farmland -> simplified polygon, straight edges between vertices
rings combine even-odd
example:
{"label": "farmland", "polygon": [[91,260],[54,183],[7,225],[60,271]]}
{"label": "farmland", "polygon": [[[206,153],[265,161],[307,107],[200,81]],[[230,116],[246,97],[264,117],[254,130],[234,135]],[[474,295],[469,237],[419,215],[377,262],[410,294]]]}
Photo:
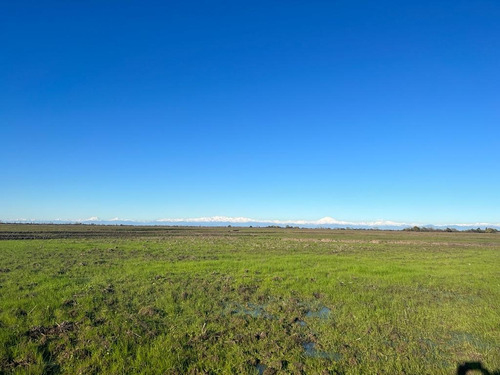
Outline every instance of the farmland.
{"label": "farmland", "polygon": [[146,227],[75,225],[26,225],[0,224],[0,373],[63,374],[131,373],[154,374],[311,374],[404,373],[411,374],[453,374],[461,361],[480,361],[491,370],[500,369],[500,233],[467,233],[261,228]]}

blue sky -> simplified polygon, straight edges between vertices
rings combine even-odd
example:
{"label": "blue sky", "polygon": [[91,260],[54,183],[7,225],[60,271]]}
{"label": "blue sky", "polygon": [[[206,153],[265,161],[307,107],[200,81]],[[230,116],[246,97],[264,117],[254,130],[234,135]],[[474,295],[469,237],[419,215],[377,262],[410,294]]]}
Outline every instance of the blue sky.
{"label": "blue sky", "polygon": [[497,0],[451,1],[188,1],[178,2],[126,1],[26,1],[0,2],[0,161],[0,219],[74,219],[95,216],[106,219],[117,217],[140,220],[221,215],[258,218],[315,220],[325,216],[351,221],[388,220],[428,223],[500,222],[500,94],[500,4]]}

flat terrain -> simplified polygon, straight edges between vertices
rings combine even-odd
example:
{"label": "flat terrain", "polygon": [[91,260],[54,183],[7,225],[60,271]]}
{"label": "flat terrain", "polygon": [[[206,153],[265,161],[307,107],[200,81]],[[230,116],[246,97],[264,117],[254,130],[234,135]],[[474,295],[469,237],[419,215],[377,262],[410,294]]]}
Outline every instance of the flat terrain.
{"label": "flat terrain", "polygon": [[500,234],[281,229],[271,228],[201,228],[64,225],[0,225],[0,373],[63,374],[204,374],[295,374],[362,373],[453,374],[461,361],[480,361],[490,370],[500,370]]}

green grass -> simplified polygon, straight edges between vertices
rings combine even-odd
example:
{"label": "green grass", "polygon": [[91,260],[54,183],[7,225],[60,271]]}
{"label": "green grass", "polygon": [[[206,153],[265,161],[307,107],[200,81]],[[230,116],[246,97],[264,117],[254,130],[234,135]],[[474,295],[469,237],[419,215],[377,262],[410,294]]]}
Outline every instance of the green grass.
{"label": "green grass", "polygon": [[306,373],[365,373],[452,374],[461,361],[480,361],[492,371],[500,368],[500,234],[422,233],[367,231],[206,228],[152,228],[69,226],[0,226],[0,237],[29,232],[31,237],[56,239],[0,240],[0,373],[58,374],[126,373],[161,374]]}

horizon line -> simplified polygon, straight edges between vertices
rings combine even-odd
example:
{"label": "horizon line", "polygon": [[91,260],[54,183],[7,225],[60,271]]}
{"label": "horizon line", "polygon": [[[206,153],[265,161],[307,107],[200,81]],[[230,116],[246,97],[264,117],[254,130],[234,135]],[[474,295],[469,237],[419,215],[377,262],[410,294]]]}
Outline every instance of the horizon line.
{"label": "horizon line", "polygon": [[421,226],[450,227],[495,227],[500,228],[500,223],[477,222],[471,223],[424,224],[416,222],[401,222],[381,219],[370,221],[350,221],[340,220],[327,216],[317,220],[291,219],[286,220],[276,219],[256,219],[245,217],[219,216],[214,216],[187,218],[164,218],[149,220],[125,219],[116,217],[109,219],[102,219],[96,216],[94,216],[84,219],[27,219],[23,218],[13,219],[0,219],[0,223],[43,223],[47,224],[54,223],[115,223],[142,224],[155,224],[159,225],[171,223],[183,223],[220,225],[225,224],[234,224],[238,225],[247,224],[289,225],[302,226],[338,226],[361,227],[406,227]]}

